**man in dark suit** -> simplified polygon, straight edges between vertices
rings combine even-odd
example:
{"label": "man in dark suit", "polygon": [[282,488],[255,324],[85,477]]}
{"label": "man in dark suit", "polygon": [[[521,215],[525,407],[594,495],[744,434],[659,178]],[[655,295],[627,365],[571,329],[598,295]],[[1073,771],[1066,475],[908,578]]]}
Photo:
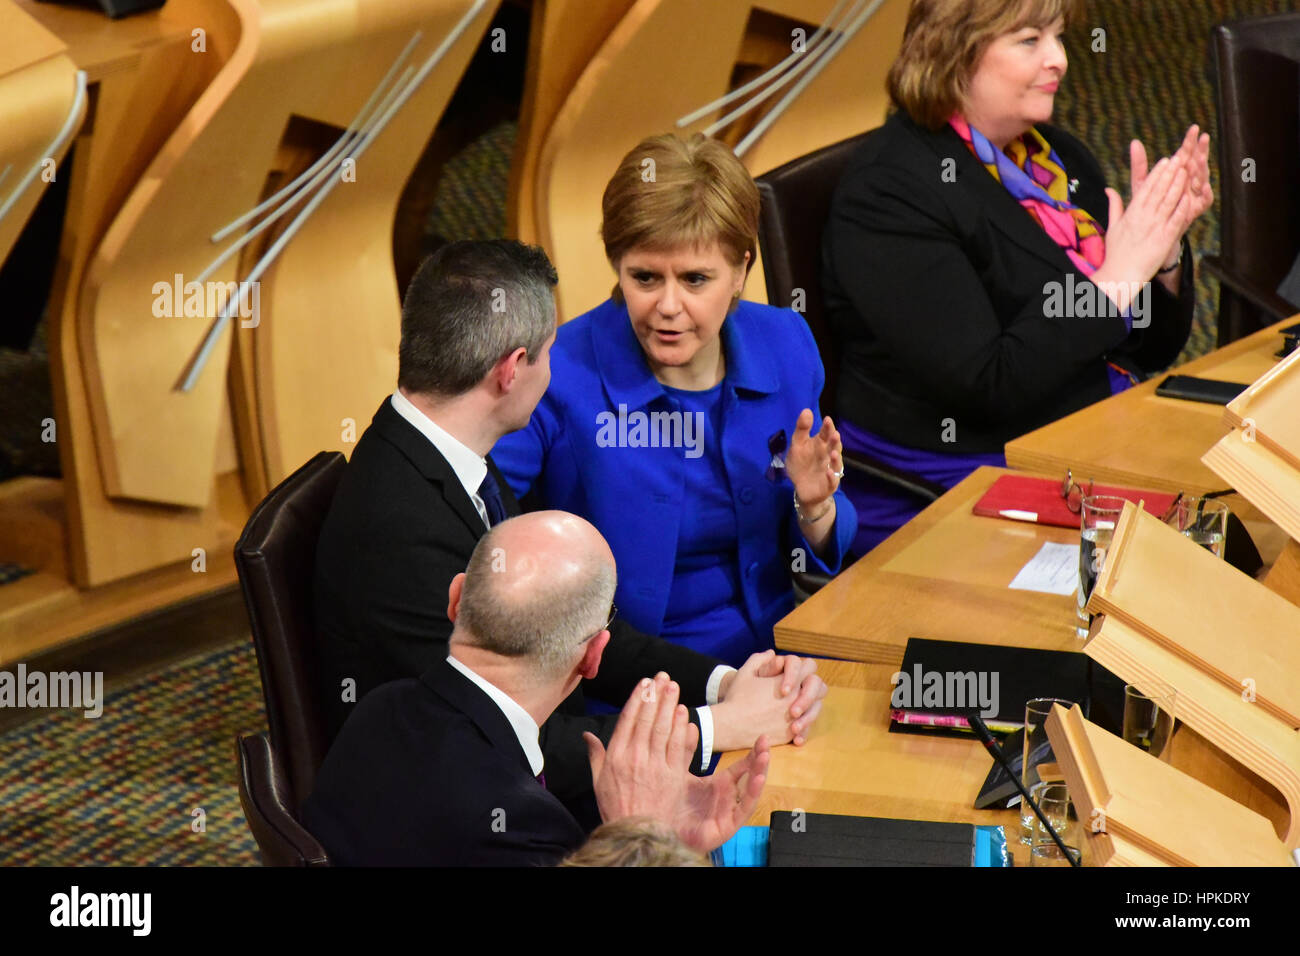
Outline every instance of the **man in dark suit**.
{"label": "man in dark suit", "polygon": [[[445,657],[452,626],[442,597],[488,527],[519,512],[519,505],[487,454],[502,435],[525,426],[550,381],[549,348],[555,337],[554,271],[542,250],[503,240],[451,243],[425,262],[414,277],[404,302],[398,390],[384,402],[357,444],[322,529],[315,570],[315,619],[321,645],[323,699],[335,732],[355,703],[384,682],[420,675]],[[674,676],[701,734],[694,769],[703,770],[717,751],[748,748],[764,733],[772,743],[801,742],[818,713],[826,689],[811,660],[769,654],[752,657],[740,671],[614,621],[600,673],[583,684],[593,697],[618,707],[640,679],[662,671]],[[583,731],[608,741],[615,718],[585,716],[584,692],[577,690],[541,728],[550,788],[589,825],[596,823]]]}
{"label": "man in dark suit", "polygon": [[[449,588],[450,654],[418,678],[390,682],[367,696],[348,719],[329,752],[302,812],[305,823],[341,865],[552,865],[585,840],[586,830],[547,788],[545,759],[538,742],[539,727],[582,679],[596,676],[607,643],[616,577],[613,556],[597,530],[581,518],[561,512],[539,512],[503,522],[486,534],[474,549],[466,572],[456,575]],[[763,739],[743,762],[706,780],[689,775],[694,730],[667,674],[635,688],[607,751],[594,737],[589,743],[601,816],[606,821],[647,816],[669,826],[690,847],[705,853],[729,838],[756,807],[769,757]]]}

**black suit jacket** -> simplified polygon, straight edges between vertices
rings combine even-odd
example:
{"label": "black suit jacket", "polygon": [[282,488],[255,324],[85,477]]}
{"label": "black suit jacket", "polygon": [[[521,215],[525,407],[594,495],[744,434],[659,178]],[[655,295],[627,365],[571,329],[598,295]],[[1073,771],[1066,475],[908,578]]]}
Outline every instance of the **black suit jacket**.
{"label": "black suit jacket", "polygon": [[[476,543],[487,529],[452,468],[435,447],[385,400],[357,444],[323,525],[316,557],[314,585],[315,622],[320,643],[322,694],[331,733],[337,732],[354,704],[342,702],[341,681],[355,678],[357,701],[385,682],[420,675],[445,658],[452,626],[446,614],[450,581],[466,567]],[[621,708],[640,679],[664,670],[680,684],[684,704],[703,705],[708,677],[721,662],[640,632],[616,620],[597,677],[582,686],[594,697]],[[582,731],[590,730],[607,743],[617,716],[586,717],[582,687],[571,696],[541,729],[549,787],[587,823],[595,824],[592,784]],[[508,516],[520,513],[518,502],[490,458]]]}
{"label": "black suit jacket", "polygon": [[[951,127],[930,132],[899,111],[867,139],[851,159],[835,193],[823,241],[825,299],[828,319],[843,349],[836,408],[842,416],[902,445],[952,453],[997,452],[1009,440],[1110,395],[1106,360],[1137,373],[1158,371],[1175,359],[1189,335],[1194,302],[1192,261],[1185,248],[1181,292],[1176,298],[1153,280],[1149,328],[1127,332],[1121,317],[1053,317],[1048,287],[1100,294],[1059,247],[979,161]],[[1109,212],[1102,171],[1083,143],[1057,128],[1039,127],[1078,186],[1072,199],[1106,228]],[[944,443],[944,419],[955,419],[957,442]]]}
{"label": "black suit jacket", "polygon": [[562,803],[539,783],[507,718],[489,696],[444,660],[420,677],[392,682],[368,695],[346,722],[319,771],[313,791],[302,809],[304,822],[338,864],[372,866],[552,865],[583,842],[587,833]]}

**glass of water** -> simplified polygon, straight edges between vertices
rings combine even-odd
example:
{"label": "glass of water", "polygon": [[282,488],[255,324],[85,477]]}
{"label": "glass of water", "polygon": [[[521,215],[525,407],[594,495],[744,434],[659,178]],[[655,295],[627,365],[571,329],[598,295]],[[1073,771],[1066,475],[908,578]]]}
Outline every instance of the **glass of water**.
{"label": "glass of water", "polygon": [[1125,690],[1122,738],[1165,762],[1171,762],[1171,746],[1175,730],[1177,693],[1173,688],[1162,683],[1148,685],[1149,693],[1132,684],[1125,684]]}
{"label": "glass of water", "polygon": [[[1040,807],[1044,792],[1051,785],[1065,785],[1065,780],[1046,730],[1045,722],[1054,704],[1059,704],[1069,710],[1076,702],[1054,698],[1035,698],[1026,701],[1021,771],[1021,782]],[[1021,799],[1021,820],[1020,843],[1032,847],[1035,829],[1038,825],[1038,818],[1025,800]]]}
{"label": "glass of water", "polygon": [[1219,558],[1224,556],[1229,510],[1226,504],[1219,500],[1208,498],[1185,498],[1177,501],[1164,519],[1168,524]]}
{"label": "glass of water", "polygon": [[1096,495],[1083,498],[1080,511],[1081,525],[1081,542],[1079,562],[1079,587],[1077,592],[1076,635],[1081,638],[1087,637],[1092,617],[1084,610],[1110,547],[1114,531],[1127,499],[1115,496]]}

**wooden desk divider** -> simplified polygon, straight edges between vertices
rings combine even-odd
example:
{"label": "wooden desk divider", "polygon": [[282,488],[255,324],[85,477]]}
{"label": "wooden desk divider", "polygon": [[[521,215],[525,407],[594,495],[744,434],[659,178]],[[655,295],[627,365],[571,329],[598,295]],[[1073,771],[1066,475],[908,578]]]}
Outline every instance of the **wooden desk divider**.
{"label": "wooden desk divider", "polygon": [[1234,429],[1203,456],[1202,462],[1230,483],[1239,492],[1294,539],[1300,541],[1300,374],[1300,351],[1297,351],[1264,375],[1225,408],[1224,419]]}
{"label": "wooden desk divider", "polygon": [[1292,847],[1300,843],[1300,711],[1300,609],[1252,578],[1240,572],[1152,516],[1130,504],[1125,506],[1087,608],[1098,615],[1084,652],[1127,681],[1145,689],[1163,684],[1177,691],[1176,716],[1279,790],[1291,813],[1284,840]]}
{"label": "wooden desk divider", "polygon": [[1293,862],[1286,845],[1275,834],[1269,820],[1085,719],[1077,705],[1067,710],[1057,704],[1047,719],[1046,728],[1066,780],[1079,818],[1080,831],[1089,842],[1094,863],[1105,866],[1290,866]]}

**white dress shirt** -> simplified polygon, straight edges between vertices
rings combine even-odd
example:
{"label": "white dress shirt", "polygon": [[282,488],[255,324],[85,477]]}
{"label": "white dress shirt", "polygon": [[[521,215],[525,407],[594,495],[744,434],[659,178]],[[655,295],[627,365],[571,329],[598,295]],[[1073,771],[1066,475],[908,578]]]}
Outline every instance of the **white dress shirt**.
{"label": "white dress shirt", "polygon": [[478,494],[478,490],[487,474],[488,469],[485,460],[435,423],[404,396],[399,390],[394,392],[391,398],[391,404],[394,410],[425,436],[448,462],[476,508],[486,527],[491,527],[484,503]]}
{"label": "white dress shirt", "polygon": [[[392,395],[390,401],[394,410],[425,436],[447,461],[465,489],[486,527],[490,527],[485,505],[477,492],[488,471],[485,460],[435,423],[397,390]],[[714,730],[712,717],[709,705],[717,704],[721,680],[736,668],[720,664],[710,675],[706,689],[706,706],[697,708],[700,730],[701,765],[707,767],[712,758]],[[537,747],[535,726],[532,746]],[[538,767],[541,759],[539,750]]]}

